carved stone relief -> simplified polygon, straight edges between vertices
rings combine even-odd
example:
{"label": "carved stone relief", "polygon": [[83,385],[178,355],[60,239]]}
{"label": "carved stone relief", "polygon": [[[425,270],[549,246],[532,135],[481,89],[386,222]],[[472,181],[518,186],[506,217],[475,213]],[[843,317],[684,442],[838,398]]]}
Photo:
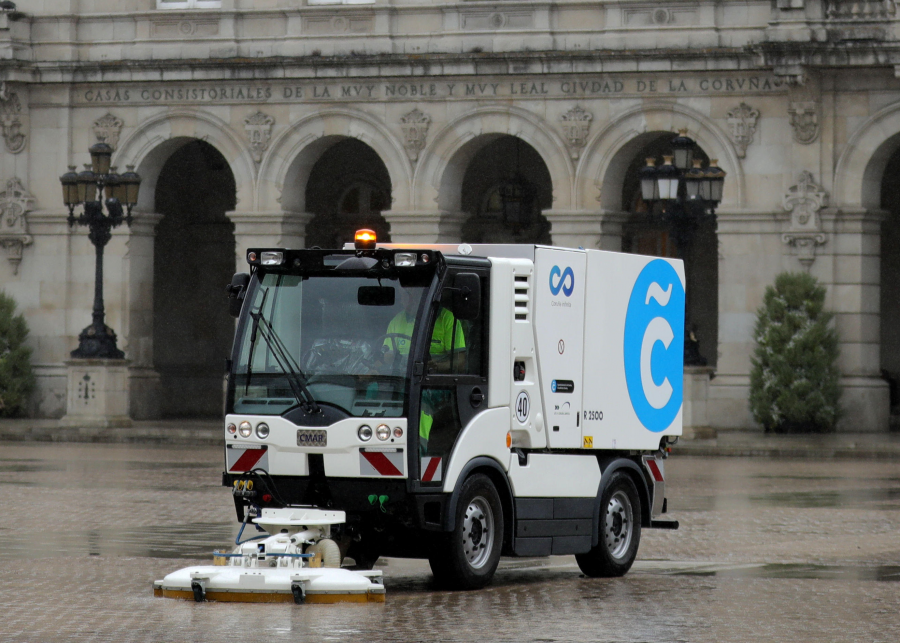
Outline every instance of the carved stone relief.
{"label": "carved stone relief", "polygon": [[818,114],[818,107],[816,101],[792,101],[789,108],[790,122],[793,132],[793,137],[796,142],[803,144],[811,144],[817,139],[819,131]]}
{"label": "carved stone relief", "polygon": [[460,15],[461,28],[465,30],[492,30],[534,28],[534,14],[529,11],[515,11],[493,12],[472,11]]}
{"label": "carved stone relief", "polygon": [[272,130],[274,123],[274,118],[260,111],[244,119],[245,129],[249,139],[251,154],[256,163],[260,163],[265,152],[268,148]]}
{"label": "carved stone relief", "polygon": [[571,157],[576,160],[579,158],[582,149],[585,147],[590,126],[593,117],[591,113],[576,105],[567,112],[561,115],[560,118],[569,145]]}
{"label": "carved stone relief", "polygon": [[790,230],[782,236],[782,241],[796,250],[800,261],[808,271],[815,259],[816,247],[826,242],[826,234],[822,232],[819,211],[827,205],[828,196],[825,190],[815,182],[811,173],[803,170],[796,185],[790,187],[783,199],[783,208],[791,213]]}
{"label": "carved stone relief", "polygon": [[123,121],[110,113],[93,122],[93,129],[97,142],[108,143],[115,151],[123,125]]}
{"label": "carved stone relief", "polygon": [[401,127],[404,133],[404,145],[410,161],[416,162],[419,154],[426,144],[428,130],[431,122],[431,117],[417,109],[414,109],[401,118]]}
{"label": "carved stone relief", "polygon": [[32,237],[28,233],[26,216],[35,200],[26,190],[19,179],[14,177],[6,182],[5,190],[0,193],[0,246],[6,250],[7,258],[13,268],[14,274],[18,274],[18,268],[22,259],[24,247],[32,244]]}
{"label": "carved stone relief", "polygon": [[10,90],[5,83],[0,83],[0,126],[7,150],[14,154],[21,152],[25,148],[26,142],[27,122],[27,112],[23,109],[18,94]]}
{"label": "carved stone relief", "polygon": [[752,142],[757,129],[757,123],[759,116],[759,111],[742,102],[739,106],[727,113],[727,121],[730,138],[735,145],[737,152],[739,158],[745,158],[747,148]]}

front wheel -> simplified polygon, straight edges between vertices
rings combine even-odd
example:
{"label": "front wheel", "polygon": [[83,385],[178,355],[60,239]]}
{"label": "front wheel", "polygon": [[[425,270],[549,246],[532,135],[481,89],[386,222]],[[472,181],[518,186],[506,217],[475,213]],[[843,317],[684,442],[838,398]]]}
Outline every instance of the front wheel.
{"label": "front wheel", "polygon": [[599,543],[585,554],[576,555],[576,560],[580,568],[588,577],[618,577],[628,572],[635,560],[639,545],[641,530],[641,507],[639,495],[632,479],[624,472],[614,472],[601,497],[599,523]]}
{"label": "front wheel", "polygon": [[461,490],[455,516],[455,527],[453,531],[439,537],[429,561],[437,583],[448,588],[466,590],[482,588],[490,582],[498,566],[504,534],[503,512],[499,496],[494,485],[488,477],[482,474],[475,474],[465,481]]}

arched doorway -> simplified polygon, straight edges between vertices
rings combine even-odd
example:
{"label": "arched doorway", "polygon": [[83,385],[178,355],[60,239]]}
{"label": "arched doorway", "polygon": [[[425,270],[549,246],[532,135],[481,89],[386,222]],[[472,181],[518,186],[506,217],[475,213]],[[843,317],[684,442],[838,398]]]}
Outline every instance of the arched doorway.
{"label": "arched doorway", "polygon": [[[900,148],[890,157],[885,167],[881,184],[881,206],[886,214],[882,225],[880,247],[880,362],[882,375],[889,383],[892,424],[900,424],[900,326],[895,321],[900,318],[900,281],[896,278],[900,273]],[[900,143],[900,134],[897,139],[894,144]]]}
{"label": "arched doorway", "polygon": [[[631,215],[623,228],[622,251],[655,256],[684,257],[687,285],[686,320],[699,345],[699,353],[711,367],[716,365],[718,344],[718,244],[715,217],[706,217],[689,230],[680,249],[668,226],[656,212],[652,212],[641,198],[640,171],[646,164],[646,158],[661,159],[663,154],[669,154],[674,134],[669,132],[655,132],[644,136],[644,144],[632,159],[625,173],[622,189],[622,205]],[[708,165],[709,159],[706,153],[698,147],[693,156],[702,160],[704,166]]]}
{"label": "arched doorway", "polygon": [[214,417],[222,413],[222,377],[224,361],[230,354],[234,330],[233,319],[227,315],[223,286],[229,282],[234,271],[235,242],[233,225],[226,216],[226,212],[234,210],[236,201],[235,179],[225,158],[209,143],[192,139],[173,152],[161,169],[155,192],[155,210],[163,216],[158,226],[154,246],[154,287],[153,361],[160,378],[160,413],[165,417]]}
{"label": "arched doorway", "polygon": [[487,135],[467,144],[481,146],[468,163],[462,182],[461,209],[469,215],[461,230],[462,241],[473,243],[551,243],[550,224],[540,212],[552,206],[552,182],[548,168],[538,152],[528,143],[517,137],[509,135]]}
{"label": "arched doorway", "polygon": [[305,201],[307,210],[315,215],[307,226],[306,235],[306,245],[327,248],[338,248],[348,241],[352,241],[354,232],[361,228],[374,229],[380,241],[390,241],[389,226],[380,213],[391,207],[391,180],[385,164],[374,150],[363,142],[353,138],[345,138],[335,143],[322,153],[310,172],[307,184]]}

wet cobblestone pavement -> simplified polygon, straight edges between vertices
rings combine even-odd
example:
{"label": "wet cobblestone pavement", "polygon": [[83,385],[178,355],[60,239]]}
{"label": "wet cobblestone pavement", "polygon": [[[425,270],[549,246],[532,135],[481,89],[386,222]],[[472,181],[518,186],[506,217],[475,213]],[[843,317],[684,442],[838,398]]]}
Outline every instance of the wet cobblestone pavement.
{"label": "wet cobblestone pavement", "polygon": [[427,562],[390,559],[384,567],[388,600],[382,605],[278,605],[200,604],[152,597],[151,582],[189,563],[208,563],[212,549],[228,547],[238,529],[228,491],[220,486],[221,449],[213,447],[162,448],[153,446],[0,443],[0,641],[45,643],[59,641],[673,641],[839,641],[892,642],[900,641],[900,467],[894,462],[673,457],[667,463],[669,507],[682,526],[678,532],[644,530],[636,567],[623,579],[583,579],[572,557],[504,560],[492,586],[479,592],[453,593],[433,590]]}

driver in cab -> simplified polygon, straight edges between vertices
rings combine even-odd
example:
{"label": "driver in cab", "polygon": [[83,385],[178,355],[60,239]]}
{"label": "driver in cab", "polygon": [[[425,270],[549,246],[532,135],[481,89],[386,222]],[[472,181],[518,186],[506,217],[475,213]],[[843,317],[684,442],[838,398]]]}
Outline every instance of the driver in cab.
{"label": "driver in cab", "polygon": [[[465,350],[465,340],[462,325],[447,308],[442,306],[438,311],[432,334],[427,364],[429,372],[449,372],[452,354]],[[391,365],[398,355],[404,357],[408,356],[415,323],[418,301],[404,288],[401,292],[403,309],[390,322],[387,329],[387,336],[382,347],[384,363]],[[435,391],[425,390],[423,394],[419,420],[419,454],[425,456],[428,452],[428,443],[434,424],[434,417],[437,400],[433,399]]]}
{"label": "driver in cab", "polygon": [[[446,371],[449,367],[451,350],[455,352],[465,350],[465,340],[462,325],[447,308],[441,307],[437,315],[431,339],[429,365],[429,370]],[[387,336],[382,347],[383,361],[391,365],[398,354],[404,357],[408,355],[415,323],[418,302],[407,289],[401,289],[401,301],[404,308],[390,321],[386,332]]]}

